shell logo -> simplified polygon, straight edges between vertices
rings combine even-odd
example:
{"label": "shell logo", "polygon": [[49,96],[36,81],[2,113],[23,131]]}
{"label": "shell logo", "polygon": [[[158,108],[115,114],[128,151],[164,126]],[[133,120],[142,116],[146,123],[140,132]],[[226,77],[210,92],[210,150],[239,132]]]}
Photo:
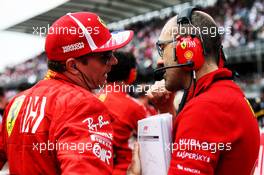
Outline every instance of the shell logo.
{"label": "shell logo", "polygon": [[193,57],[193,52],[189,50],[184,53],[184,57],[188,60],[192,59]]}

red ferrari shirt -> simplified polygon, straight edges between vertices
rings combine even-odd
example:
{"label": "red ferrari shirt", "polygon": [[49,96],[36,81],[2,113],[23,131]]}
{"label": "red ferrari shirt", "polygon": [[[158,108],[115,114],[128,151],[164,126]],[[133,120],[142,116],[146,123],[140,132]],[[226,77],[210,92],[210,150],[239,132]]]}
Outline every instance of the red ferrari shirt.
{"label": "red ferrari shirt", "polygon": [[259,130],[257,122],[253,112],[243,93],[237,85],[231,80],[227,80],[233,75],[228,69],[221,68],[204,76],[198,80],[194,96],[184,107],[175,120],[175,141],[172,146],[172,158],[169,171],[169,175],[192,175],[196,174],[203,175],[249,175],[252,171],[257,158],[259,147]]}
{"label": "red ferrari shirt", "polygon": [[[120,91],[110,91],[112,92],[103,93],[99,95],[99,99],[103,101],[105,105],[111,113],[114,118],[112,125],[114,133],[114,164],[113,175],[125,175],[128,167],[131,162],[133,144],[136,140],[137,128],[137,121],[146,117],[146,111],[142,104],[141,104],[135,99],[130,96],[124,92]],[[111,89],[115,88],[113,85]],[[107,85],[110,86],[112,85]]]}
{"label": "red ferrari shirt", "polygon": [[43,80],[30,89],[21,93],[14,98],[8,106],[4,116],[2,135],[3,133],[3,145],[1,151],[5,153],[5,157],[1,155],[1,161],[4,162],[6,158],[9,164],[10,174],[30,175],[31,174],[45,174],[49,175],[58,174],[85,174],[90,175],[99,174],[110,175],[112,172],[113,159],[112,144],[112,128],[110,122],[110,116],[105,106],[92,94],[88,91],[78,86],[71,83],[67,80],[62,78],[55,79]]}

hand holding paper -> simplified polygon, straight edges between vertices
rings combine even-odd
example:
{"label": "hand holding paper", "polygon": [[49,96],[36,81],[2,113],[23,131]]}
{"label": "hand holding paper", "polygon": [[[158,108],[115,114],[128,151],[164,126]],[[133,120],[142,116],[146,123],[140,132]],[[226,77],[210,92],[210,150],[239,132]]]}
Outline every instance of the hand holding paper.
{"label": "hand holding paper", "polygon": [[132,154],[132,161],[128,169],[127,174],[128,175],[141,175],[140,171],[141,172],[140,158],[139,155],[139,144],[137,142],[134,144],[134,148]]}

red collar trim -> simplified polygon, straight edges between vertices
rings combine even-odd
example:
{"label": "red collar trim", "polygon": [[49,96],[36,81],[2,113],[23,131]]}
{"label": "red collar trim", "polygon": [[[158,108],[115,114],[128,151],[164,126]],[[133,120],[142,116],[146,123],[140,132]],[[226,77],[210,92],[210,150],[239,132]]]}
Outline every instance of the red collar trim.
{"label": "red collar trim", "polygon": [[229,70],[225,68],[220,68],[216,70],[205,75],[198,80],[196,86],[194,94],[194,96],[196,96],[202,92],[206,90],[216,81],[222,79],[232,79],[232,72]]}

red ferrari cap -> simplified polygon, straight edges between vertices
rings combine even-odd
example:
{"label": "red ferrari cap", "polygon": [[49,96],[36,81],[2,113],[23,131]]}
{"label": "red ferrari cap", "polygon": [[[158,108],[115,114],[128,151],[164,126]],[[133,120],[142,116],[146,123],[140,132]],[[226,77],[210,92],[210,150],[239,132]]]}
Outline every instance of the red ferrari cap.
{"label": "red ferrari cap", "polygon": [[53,23],[53,25],[49,28],[48,33],[46,37],[45,49],[47,56],[49,60],[64,61],[70,58],[74,58],[94,52],[101,52],[113,50],[123,47],[131,41],[133,37],[133,31],[129,30],[123,31],[118,31],[111,33],[105,24],[97,14],[89,12],[78,12],[76,13],[68,13],[67,15],[63,16]]}

